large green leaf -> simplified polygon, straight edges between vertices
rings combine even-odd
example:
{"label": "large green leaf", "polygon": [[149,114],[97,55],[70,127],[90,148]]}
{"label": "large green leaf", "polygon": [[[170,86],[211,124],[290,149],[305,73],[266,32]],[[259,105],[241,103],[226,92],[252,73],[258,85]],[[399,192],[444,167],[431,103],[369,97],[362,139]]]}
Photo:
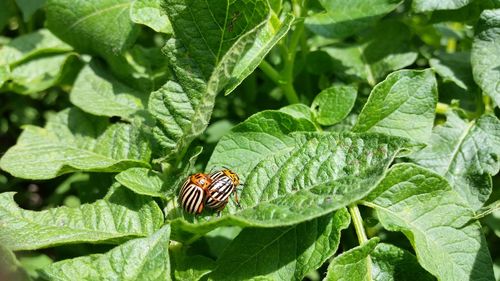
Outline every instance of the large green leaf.
{"label": "large green leaf", "polygon": [[[240,174],[245,180],[240,202],[242,207],[238,209],[231,201],[221,217],[215,220],[212,216],[198,218],[196,223],[190,223],[180,218],[171,221],[181,235],[183,231],[195,233],[204,233],[221,225],[272,227],[291,225],[316,218],[343,207],[364,197],[376,184],[399,151],[408,147],[408,142],[404,139],[373,134],[295,133],[291,135],[294,144],[279,150],[270,151],[248,174],[240,172],[240,166],[229,163],[229,167]],[[240,142],[244,148],[249,143],[243,138]]]}
{"label": "large green leaf", "polygon": [[98,54],[105,57],[117,55],[129,47],[134,41],[137,34],[138,28],[130,19],[129,12],[131,0],[83,0],[76,1],[68,0],[48,0],[46,7],[47,26],[54,34],[80,51],[85,52]]}
{"label": "large green leaf", "polygon": [[207,166],[207,170],[219,169],[223,167],[237,167],[237,171],[244,179],[259,162],[276,153],[292,148],[295,143],[294,137],[290,135],[294,132],[314,132],[316,129],[313,123],[307,119],[303,118],[297,118],[282,112],[269,110],[257,113],[238,125],[232,128],[230,133],[221,138],[214,151]]}
{"label": "large green leaf", "polygon": [[492,190],[491,176],[498,173],[500,166],[498,159],[500,158],[500,122],[494,115],[485,115],[476,120],[468,122],[458,117],[456,113],[450,111],[447,116],[447,122],[435,128],[428,147],[410,156],[411,160],[420,165],[428,168],[448,179],[451,185],[469,204],[475,210],[479,208],[487,201]]}
{"label": "large green leaf", "polygon": [[[385,80],[374,87],[367,102],[358,117],[357,122],[352,130],[355,132],[377,132],[397,136],[406,137],[419,142],[426,142],[430,136],[434,120],[436,103],[437,103],[437,83],[431,70],[402,70],[390,74]],[[411,127],[408,126],[408,120],[411,120]]]}
{"label": "large green leaf", "polygon": [[334,254],[338,247],[340,239],[340,231],[349,225],[349,216],[346,209],[341,209],[333,214],[288,227],[272,228],[247,228],[242,231],[225,250],[217,261],[217,267],[210,276],[214,280],[247,280],[257,276],[273,280],[302,280],[308,272],[317,268]]}
{"label": "large green leaf", "polygon": [[162,0],[135,0],[132,4],[130,11],[130,17],[132,21],[139,24],[143,24],[151,28],[157,32],[168,33],[172,33],[172,28],[164,9],[161,8]]}
{"label": "large green leaf", "polygon": [[350,1],[348,5],[342,0],[321,0],[319,1],[325,10],[324,12],[312,15],[306,18],[306,26],[315,33],[327,37],[336,38],[348,36],[368,27],[383,16],[396,8],[402,2],[399,0],[370,0],[372,1],[360,0]]}
{"label": "large green leaf", "polygon": [[452,10],[461,8],[474,1],[475,0],[414,0],[413,3],[413,9],[417,12],[424,12],[438,10]]}
{"label": "large green leaf", "polygon": [[159,229],[163,221],[163,213],[156,203],[149,197],[139,196],[124,188],[120,187],[104,199],[90,204],[84,204],[77,208],[61,207],[37,212],[20,209],[14,200],[14,192],[0,194],[0,243],[14,250],[29,250],[56,246],[62,244],[87,242],[100,243],[119,243],[138,236],[146,236]]}
{"label": "large green leaf", "polygon": [[441,280],[493,280],[492,261],[479,223],[473,219],[474,213],[462,199],[451,188],[445,179],[430,171],[412,164],[398,164],[393,167],[382,181],[367,198],[364,204],[376,210],[380,221],[385,228],[392,231],[401,231],[410,241],[414,248],[421,266]]}
{"label": "large green leaf", "polygon": [[418,262],[418,261],[414,255],[407,251],[390,244],[379,243],[370,254],[372,263],[372,277],[374,281],[413,281],[418,276],[418,281],[432,281],[436,279],[421,267]]}
{"label": "large green leaf", "polygon": [[75,82],[70,94],[70,99],[73,104],[85,111],[95,115],[106,116],[119,116],[125,118],[129,117],[138,111],[145,108],[147,104],[148,95],[137,91],[125,85],[117,80],[110,74],[96,61],[92,61],[81,70]]}
{"label": "large green leaf", "polygon": [[374,85],[379,81],[384,78],[386,74],[392,71],[400,69],[412,64],[417,59],[417,52],[413,50],[410,44],[411,34],[409,28],[400,22],[392,20],[385,20],[378,24],[368,33],[369,35],[358,42],[352,43],[336,43],[323,48],[332,58],[331,66],[337,76],[354,82],[361,81]]}
{"label": "large green leaf", "polygon": [[202,133],[208,124],[214,104],[216,94],[224,88],[227,95],[247,76],[255,69],[267,53],[289,29],[293,18],[288,16],[282,24],[277,18],[273,17],[266,1],[260,0],[237,2],[213,0],[209,1],[169,0],[164,7],[174,30],[175,37],[168,40],[165,49],[176,77],[150,96],[149,109],[158,121],[153,131],[158,143],[164,147],[164,158],[170,157],[191,142],[193,138]]}
{"label": "large green leaf", "polygon": [[482,13],[476,29],[476,33],[472,47],[471,58],[474,79],[484,92],[484,93],[492,98],[498,107],[500,104],[500,9],[493,10],[486,10]]}
{"label": "large green leaf", "polygon": [[369,256],[374,249],[380,238],[372,238],[363,244],[343,253],[332,260],[329,266],[325,280],[332,281],[371,281],[370,273],[371,275],[371,260]]}
{"label": "large green leaf", "polygon": [[129,167],[140,166],[149,166],[150,147],[140,130],[128,124],[118,123],[110,125],[108,119],[88,115],[75,108],[71,108],[60,112],[50,119],[45,128],[26,126],[17,143],[6,152],[0,160],[0,167],[6,171],[17,177],[35,179],[50,179],[62,174],[80,170],[85,171],[116,172],[124,170]]}
{"label": "large green leaf", "polygon": [[135,239],[127,242],[103,254],[95,254],[57,262],[49,266],[43,270],[44,276],[50,280],[65,280],[72,281],[76,278],[79,280],[114,280],[133,281],[140,280],[171,280],[170,271],[170,263],[168,247],[169,246],[170,226],[166,225],[149,237]]}

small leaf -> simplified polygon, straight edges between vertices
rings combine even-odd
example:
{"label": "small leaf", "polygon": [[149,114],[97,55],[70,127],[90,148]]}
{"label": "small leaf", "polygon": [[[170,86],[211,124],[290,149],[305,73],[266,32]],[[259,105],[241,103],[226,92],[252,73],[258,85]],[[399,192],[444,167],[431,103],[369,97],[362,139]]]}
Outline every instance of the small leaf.
{"label": "small leaf", "polygon": [[[420,142],[426,142],[430,136],[434,120],[436,103],[437,103],[437,84],[433,74],[430,70],[401,70],[391,74],[383,81],[374,87],[367,102],[361,112],[353,129],[354,132],[377,132],[395,136],[405,137]],[[409,128],[407,123],[411,119],[412,126]]]}
{"label": "small leaf", "polygon": [[336,124],[345,118],[353,108],[357,95],[357,88],[352,86],[333,86],[324,90],[317,95],[312,103],[311,108],[315,111],[316,119],[319,124],[327,126]]}
{"label": "small leaf", "polygon": [[329,266],[325,280],[331,281],[336,280],[341,281],[371,281],[370,273],[371,274],[370,270],[371,266],[370,253],[372,252],[379,241],[377,237],[369,240],[361,245],[349,250],[334,258]]}
{"label": "small leaf", "polygon": [[414,255],[407,251],[392,245],[391,244],[379,243],[371,253],[372,267],[372,277],[374,281],[413,281],[418,276],[418,281],[432,281],[436,279],[421,267]]}
{"label": "small leaf", "polygon": [[51,247],[64,244],[89,242],[96,243],[119,243],[135,237],[145,236],[154,232],[160,227],[163,221],[163,213],[155,202],[151,199],[143,196],[139,196],[121,187],[105,199],[89,204],[84,204],[77,208],[61,207],[37,212],[20,209],[14,200],[12,192],[0,194],[0,242],[13,250],[30,250]]}
{"label": "small leaf", "polygon": [[500,122],[494,115],[484,115],[476,121],[467,122],[459,118],[456,113],[451,112],[447,114],[447,122],[442,125],[436,126],[429,142],[429,146],[410,156],[412,161],[437,173],[447,178],[451,185],[469,204],[472,209],[477,210],[486,202],[492,190],[491,176],[498,173],[500,166]]}
{"label": "small leaf", "polygon": [[125,186],[133,191],[138,194],[151,196],[155,197],[159,197],[166,198],[166,191],[164,187],[164,181],[161,174],[153,170],[145,168],[131,168],[126,170],[119,173],[115,178],[119,183]]}
{"label": "small leaf", "polygon": [[68,45],[59,39],[47,29],[41,29],[32,33],[26,34],[15,38],[0,49],[0,65],[10,65],[12,66],[26,60],[39,55],[46,54],[64,53],[72,50],[71,46]]}
{"label": "small leaf", "polygon": [[171,252],[172,261],[174,270],[174,274],[175,280],[186,280],[195,281],[199,280],[203,277],[210,273],[214,268],[216,264],[213,260],[204,256],[198,255],[190,256],[192,255],[186,255],[183,253]]}
{"label": "small leaf", "polygon": [[129,47],[135,40],[138,30],[138,26],[131,21],[129,16],[130,0],[100,0],[80,1],[76,2],[71,0],[48,0],[46,7],[47,26],[54,34],[80,51],[85,52],[98,54],[104,57],[113,56],[119,54]]}
{"label": "small leaf", "polygon": [[473,1],[474,0],[414,0],[413,3],[413,10],[417,12],[425,12],[439,10],[451,10],[458,9],[465,6]]}
{"label": "small leaf", "polygon": [[164,9],[161,8],[162,1],[158,0],[135,0],[132,4],[130,11],[130,17],[132,21],[139,24],[143,24],[151,28],[155,31],[169,34],[172,33],[172,28]]}
{"label": "small leaf", "polygon": [[449,81],[454,83],[461,88],[465,90],[470,90],[475,86],[474,82],[472,78],[472,70],[470,62],[470,52],[457,52],[455,53],[440,53],[435,57],[429,60],[429,63],[433,70],[434,70],[442,77],[444,81]]}
{"label": "small leaf", "polygon": [[339,38],[348,36],[356,33],[369,26],[382,17],[396,8],[402,2],[399,0],[377,0],[367,1],[359,0],[351,1],[348,6],[341,0],[319,0],[326,12],[315,14],[306,18],[306,25],[310,30],[319,35],[331,38]]}
{"label": "small leaf", "polygon": [[135,239],[127,242],[103,254],[96,254],[60,261],[53,264],[43,270],[44,276],[51,280],[65,280],[72,281],[77,277],[81,280],[121,280],[125,281],[146,280],[172,280],[170,273],[170,264],[168,246],[169,246],[170,226],[166,225],[149,237]]}
{"label": "small leaf", "polygon": [[225,250],[217,261],[217,267],[210,277],[214,280],[247,280],[257,276],[274,280],[301,280],[310,271],[316,269],[335,253],[340,241],[340,232],[349,225],[349,215],[345,209],[341,209],[336,212],[304,223],[287,227],[263,229],[259,228],[247,228],[242,231]]}
{"label": "small leaf", "polygon": [[441,280],[494,280],[491,259],[479,222],[472,220],[474,213],[442,177],[416,165],[410,164],[399,164],[392,167],[386,176],[367,198],[364,204],[376,210],[380,221],[384,227],[391,231],[401,231],[410,241],[414,248],[421,266]]}
{"label": "small leaf", "polygon": [[15,272],[20,265],[21,265],[17,259],[15,255],[7,246],[2,243],[1,245],[0,243],[0,274],[4,274],[6,272]]}
{"label": "small leaf", "polygon": [[84,67],[80,72],[75,82],[70,94],[70,101],[81,109],[91,114],[103,116],[117,116],[125,118],[129,117],[139,110],[144,109],[147,102],[148,96],[133,89],[116,80],[99,64],[94,60]]}
{"label": "small leaf", "polygon": [[30,94],[40,92],[58,84],[64,74],[68,72],[71,67],[73,67],[73,61],[77,57],[70,53],[63,53],[63,54],[40,56],[21,63],[12,68],[10,72],[4,79],[9,80],[6,86],[7,89],[21,94]]}
{"label": "small leaf", "polygon": [[486,10],[482,13],[476,29],[476,34],[473,42],[471,54],[471,60],[474,78],[476,82],[481,88],[485,94],[491,97],[498,107],[500,104],[500,44],[497,43],[500,41],[500,9],[496,9],[494,10]]}
{"label": "small leaf", "polygon": [[149,167],[150,148],[141,132],[136,128],[128,124],[118,123],[110,125],[106,119],[88,115],[75,108],[71,108],[60,112],[50,119],[45,128],[26,126],[17,143],[6,152],[0,160],[0,167],[6,171],[17,177],[33,179],[50,179],[62,174],[77,171],[118,172],[131,167],[141,166]]}
{"label": "small leaf", "polygon": [[336,75],[352,82],[362,81],[374,85],[386,76],[386,74],[410,65],[416,60],[418,54],[411,45],[411,31],[406,25],[398,21],[392,20],[384,20],[378,24],[370,31],[368,36],[357,42],[348,44],[344,43],[337,43],[321,48],[330,55],[335,63],[330,63]]}
{"label": "small leaf", "polygon": [[316,126],[318,125],[315,123],[314,112],[311,110],[312,109],[304,104],[298,103],[296,104],[291,104],[287,106],[280,108],[279,111],[283,112],[294,117],[294,118],[301,119],[306,119],[308,120]]}

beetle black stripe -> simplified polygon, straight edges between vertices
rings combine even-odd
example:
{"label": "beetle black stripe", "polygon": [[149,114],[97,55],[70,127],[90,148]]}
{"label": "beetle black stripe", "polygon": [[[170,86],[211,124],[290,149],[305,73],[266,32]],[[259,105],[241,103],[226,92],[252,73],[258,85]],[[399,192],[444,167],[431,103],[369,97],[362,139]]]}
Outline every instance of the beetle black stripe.
{"label": "beetle black stripe", "polygon": [[182,188],[181,192],[181,204],[184,209],[189,213],[195,213],[200,207],[200,206],[203,202],[203,191],[201,188],[194,184],[188,184]]}

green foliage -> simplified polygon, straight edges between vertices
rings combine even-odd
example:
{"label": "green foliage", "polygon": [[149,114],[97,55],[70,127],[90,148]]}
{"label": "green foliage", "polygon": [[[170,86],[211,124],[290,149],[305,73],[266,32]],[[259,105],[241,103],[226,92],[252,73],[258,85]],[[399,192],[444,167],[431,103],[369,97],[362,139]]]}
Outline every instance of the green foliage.
{"label": "green foliage", "polygon": [[[11,0],[0,3],[0,280],[395,280],[494,280],[500,259],[499,182],[500,136],[499,7],[498,1],[427,0],[401,1],[397,0],[315,1],[291,0],[113,0],[97,1],[41,0],[37,1]],[[186,214],[178,202],[179,189],[192,173],[208,173],[227,168],[237,173],[241,182],[222,211],[205,208],[200,215]]]}

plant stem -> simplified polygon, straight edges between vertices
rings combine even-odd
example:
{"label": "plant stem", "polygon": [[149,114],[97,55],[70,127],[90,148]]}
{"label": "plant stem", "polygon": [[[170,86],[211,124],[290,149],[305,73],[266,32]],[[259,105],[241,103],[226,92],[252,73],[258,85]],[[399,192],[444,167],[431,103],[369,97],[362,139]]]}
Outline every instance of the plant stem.
{"label": "plant stem", "polygon": [[[363,224],[363,222],[358,206],[354,204],[353,204],[348,207],[355,229],[358,239],[360,245],[361,245],[367,242],[368,240]],[[371,257],[367,255],[367,263],[366,263],[368,275],[367,273],[368,280],[371,281],[372,279],[371,275],[372,269],[372,264]]]}
{"label": "plant stem", "polygon": [[281,82],[281,76],[277,70],[270,64],[267,61],[263,60],[262,60],[259,66],[259,67],[272,81],[278,85],[284,84],[282,80]]}
{"label": "plant stem", "polygon": [[353,204],[348,207],[356,232],[358,239],[360,245],[368,241],[368,239],[364,229],[363,222],[359,209],[357,205]]}

